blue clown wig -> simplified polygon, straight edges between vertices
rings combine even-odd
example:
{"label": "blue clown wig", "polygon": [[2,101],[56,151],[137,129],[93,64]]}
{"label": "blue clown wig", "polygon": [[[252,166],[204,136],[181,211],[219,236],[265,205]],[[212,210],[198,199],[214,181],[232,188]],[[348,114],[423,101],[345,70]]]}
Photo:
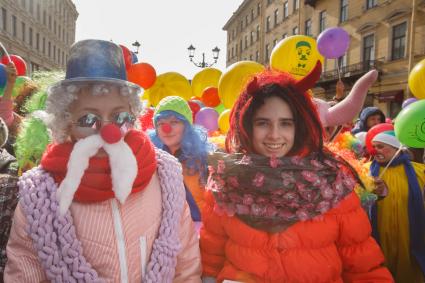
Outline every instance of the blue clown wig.
{"label": "blue clown wig", "polygon": [[[154,126],[157,127],[157,123],[159,120],[171,117],[175,117],[183,122],[185,127],[178,156],[176,156],[181,163],[184,163],[189,175],[194,175],[198,173],[200,174],[200,179],[203,184],[206,180],[207,172],[207,156],[209,152],[213,150],[213,146],[207,141],[207,132],[204,128],[197,125],[191,125],[184,116],[173,111],[168,110],[161,112],[154,117]],[[164,150],[170,152],[167,146],[162,142],[157,133],[156,128],[147,132],[156,147]]]}

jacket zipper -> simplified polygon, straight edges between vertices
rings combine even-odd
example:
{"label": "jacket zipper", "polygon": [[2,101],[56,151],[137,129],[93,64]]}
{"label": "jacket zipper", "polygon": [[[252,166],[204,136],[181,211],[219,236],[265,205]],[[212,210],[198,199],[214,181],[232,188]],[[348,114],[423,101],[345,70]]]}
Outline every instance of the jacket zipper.
{"label": "jacket zipper", "polygon": [[112,214],[113,220],[116,239],[119,258],[120,268],[121,279],[121,283],[127,283],[128,281],[128,268],[126,258],[126,252],[124,235],[121,218],[116,198],[111,200]]}

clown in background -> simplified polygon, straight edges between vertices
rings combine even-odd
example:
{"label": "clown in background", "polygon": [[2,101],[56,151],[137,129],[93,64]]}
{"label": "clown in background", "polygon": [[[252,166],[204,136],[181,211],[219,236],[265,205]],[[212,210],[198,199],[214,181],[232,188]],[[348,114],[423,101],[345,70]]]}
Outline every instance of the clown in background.
{"label": "clown in background", "polygon": [[425,222],[424,201],[422,192],[425,182],[425,165],[410,161],[408,153],[404,151],[393,130],[373,131],[382,124],[378,124],[369,131],[366,140],[371,139],[374,152],[374,159],[370,165],[370,173],[375,178],[376,188],[375,193],[380,197],[372,211],[373,235],[380,244],[386,259],[386,265],[392,273],[397,283],[409,282],[414,283],[422,283],[425,270]]}
{"label": "clown in background", "polygon": [[207,158],[208,152],[212,151],[212,145],[208,142],[206,130],[197,125],[193,125],[193,119],[192,112],[188,104],[183,98],[176,96],[171,96],[163,98],[156,108],[153,118],[155,129],[148,132],[155,146],[168,152],[175,156],[181,163],[183,167],[184,182],[186,189],[186,198],[191,210],[192,220],[196,222],[201,221],[201,215],[200,210],[202,209],[204,201],[204,186],[206,181],[207,171]]}

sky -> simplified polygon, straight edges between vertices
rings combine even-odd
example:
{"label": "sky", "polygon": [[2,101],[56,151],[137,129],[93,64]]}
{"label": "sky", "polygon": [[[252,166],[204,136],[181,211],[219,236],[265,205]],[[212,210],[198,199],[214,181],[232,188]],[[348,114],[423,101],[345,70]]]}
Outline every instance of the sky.
{"label": "sky", "polygon": [[212,50],[216,45],[221,49],[218,62],[213,66],[223,71],[226,67],[226,32],[222,28],[243,0],[73,0],[79,14],[76,25],[76,41],[91,38],[98,39],[111,40],[116,43],[124,45],[134,52],[135,48],[131,44],[137,40],[141,45],[138,56],[139,62],[146,62],[152,65],[156,70],[157,74],[173,71],[178,72],[190,79],[202,69],[195,66],[189,61],[187,48],[192,44],[196,48],[194,60],[202,62],[202,52],[205,52],[206,62],[212,62]]}

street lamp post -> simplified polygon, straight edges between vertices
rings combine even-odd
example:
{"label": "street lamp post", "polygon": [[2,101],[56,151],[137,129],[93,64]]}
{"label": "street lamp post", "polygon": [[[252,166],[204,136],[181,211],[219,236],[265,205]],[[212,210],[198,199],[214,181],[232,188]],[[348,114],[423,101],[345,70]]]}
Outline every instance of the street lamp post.
{"label": "street lamp post", "polygon": [[210,63],[207,63],[205,60],[205,53],[202,53],[202,61],[200,62],[196,62],[193,60],[195,53],[195,49],[196,49],[192,44],[186,49],[188,49],[189,57],[190,61],[196,66],[202,68],[210,67],[214,65],[217,61],[219,56],[220,49],[216,46],[213,50],[212,48],[214,62]]}
{"label": "street lamp post", "polygon": [[138,54],[139,50],[139,47],[142,45],[136,40],[133,44],[132,42],[132,46],[133,46],[137,49],[133,52],[136,54]]}

